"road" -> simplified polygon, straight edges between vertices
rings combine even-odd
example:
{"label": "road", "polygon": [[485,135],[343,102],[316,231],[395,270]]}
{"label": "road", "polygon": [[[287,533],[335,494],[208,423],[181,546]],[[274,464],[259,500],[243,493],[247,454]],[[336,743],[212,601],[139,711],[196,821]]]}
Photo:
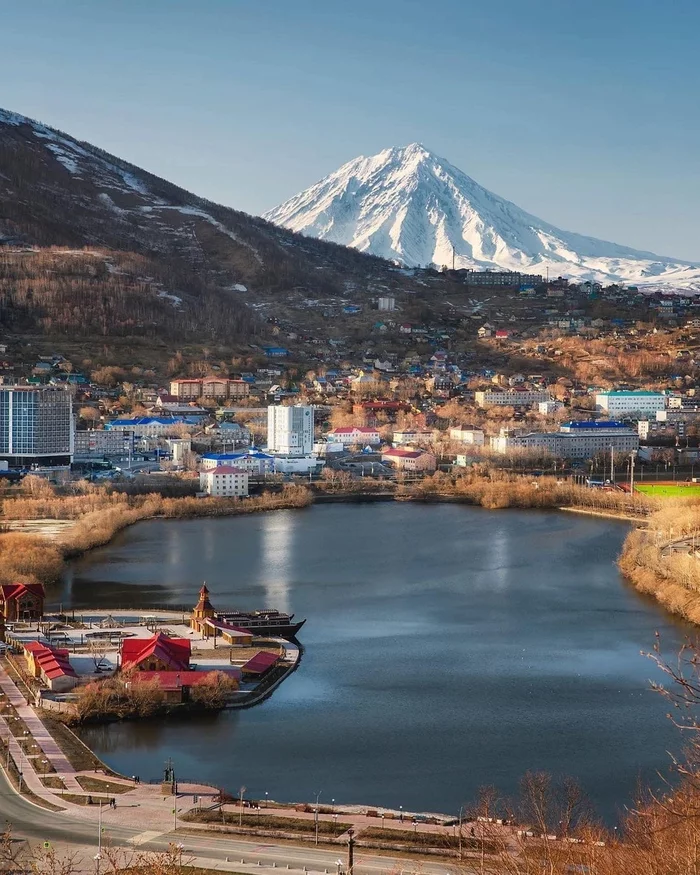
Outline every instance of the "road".
{"label": "road", "polygon": [[[291,870],[336,873],[338,859],[347,860],[347,847],[340,847],[327,849],[283,843],[276,844],[270,839],[248,841],[241,838],[219,838],[208,835],[191,835],[180,832],[141,832],[137,829],[110,825],[105,818],[103,840],[114,846],[137,846],[144,851],[164,851],[174,842],[183,843],[185,859],[195,857],[198,864],[212,863],[223,869],[242,872],[251,871],[258,873],[287,867]],[[48,842],[58,847],[71,846],[86,851],[91,857],[97,850],[97,825],[38,807],[17,794],[0,770],[0,817],[11,824],[13,837],[28,839],[32,844]],[[356,847],[355,860],[355,875],[375,875],[382,872],[419,872],[423,875],[454,875],[456,867],[446,862],[426,860],[417,861],[368,853]],[[459,873],[468,871],[460,864]]]}

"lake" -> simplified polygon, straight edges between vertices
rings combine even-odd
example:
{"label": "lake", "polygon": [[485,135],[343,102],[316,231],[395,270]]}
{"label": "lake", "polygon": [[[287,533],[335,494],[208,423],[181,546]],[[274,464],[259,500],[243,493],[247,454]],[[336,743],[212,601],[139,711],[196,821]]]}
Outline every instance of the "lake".
{"label": "lake", "polygon": [[652,649],[657,629],[669,654],[679,647],[688,630],[626,584],[614,564],[629,525],[565,512],[489,511],[457,504],[331,504],[240,517],[140,523],[71,565],[62,586],[50,596],[65,607],[131,607],[193,604],[204,579],[215,607],[278,608],[308,619],[299,636],[305,650],[299,669],[266,702],[251,709],[198,718],[117,724],[83,730],[85,741],[116,770],[146,779],[159,777],[165,760],[171,756],[181,779],[198,779],[280,800],[311,800],[321,790],[321,802],[365,803],[409,810],[456,811],[486,783],[511,793],[527,768],[576,776],[606,817],[631,799],[638,779],[658,782],[657,771],[668,772],[668,751],[681,747],[663,700],[648,689],[655,666],[639,652]]}

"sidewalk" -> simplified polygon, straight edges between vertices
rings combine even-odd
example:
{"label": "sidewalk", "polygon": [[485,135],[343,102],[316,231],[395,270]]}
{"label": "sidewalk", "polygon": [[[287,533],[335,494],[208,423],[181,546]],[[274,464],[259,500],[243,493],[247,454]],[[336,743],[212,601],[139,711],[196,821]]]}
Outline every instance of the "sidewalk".
{"label": "sidewalk", "polygon": [[[75,778],[76,772],[70,763],[37,715],[35,709],[28,705],[24,697],[10,678],[4,668],[0,668],[0,688],[26,725],[32,737],[65,785],[68,791],[81,794],[85,792]],[[7,723],[3,717],[3,722],[9,731]],[[46,789],[41,781],[41,788]],[[17,763],[17,758],[13,757]]]}

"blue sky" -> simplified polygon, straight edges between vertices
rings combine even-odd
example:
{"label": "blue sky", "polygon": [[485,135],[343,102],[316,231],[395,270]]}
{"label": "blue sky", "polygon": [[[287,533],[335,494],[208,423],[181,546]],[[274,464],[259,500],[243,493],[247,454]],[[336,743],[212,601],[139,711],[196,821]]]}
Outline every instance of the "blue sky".
{"label": "blue sky", "polygon": [[372,154],[388,146],[420,141],[492,190],[558,226],[666,254],[700,261],[700,111],[700,68],[696,56],[700,3],[693,0],[439,0],[118,0],[32,0],[26,3],[3,3],[0,24],[0,106],[34,117],[104,148],[204,196],[255,214],[270,208],[359,154]]}

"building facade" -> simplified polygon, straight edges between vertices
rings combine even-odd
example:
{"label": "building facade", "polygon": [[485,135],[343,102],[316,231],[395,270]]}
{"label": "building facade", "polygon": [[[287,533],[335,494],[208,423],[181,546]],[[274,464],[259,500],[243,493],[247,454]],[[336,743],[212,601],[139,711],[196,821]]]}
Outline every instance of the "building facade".
{"label": "building facade", "polygon": [[213,469],[221,465],[230,466],[246,471],[249,475],[258,476],[276,472],[276,460],[274,456],[254,450],[244,452],[222,453],[208,453],[202,456],[201,464],[203,470]]}
{"label": "building facade", "polygon": [[659,392],[640,390],[620,390],[596,394],[596,405],[598,409],[614,416],[623,416],[629,414],[653,414],[666,408],[666,394]]}
{"label": "building facade", "polygon": [[431,473],[435,471],[437,466],[435,454],[417,450],[411,450],[400,448],[393,448],[383,452],[380,461],[390,463],[398,471],[402,471],[420,473]]}
{"label": "building facade", "polygon": [[379,432],[376,428],[357,426],[341,427],[328,432],[326,440],[330,443],[339,443],[345,446],[377,444],[381,443],[381,438]]}
{"label": "building facade", "polygon": [[223,377],[208,377],[200,379],[178,379],[170,382],[170,394],[180,400],[194,400],[200,398],[228,399],[233,398],[243,398],[249,396],[250,388],[248,383],[240,379],[230,379]]}
{"label": "building facade", "polygon": [[248,472],[236,467],[225,465],[221,465],[203,470],[200,474],[200,490],[208,495],[216,497],[247,497],[249,493],[249,476]]}
{"label": "building facade", "polygon": [[478,407],[498,406],[529,407],[552,399],[549,392],[538,390],[522,388],[514,388],[507,390],[498,389],[479,391],[475,392],[475,402]]}
{"label": "building facade", "polygon": [[74,450],[75,458],[85,458],[109,456],[120,457],[126,456],[134,450],[134,431],[126,429],[117,431],[98,429],[90,429],[75,432]]}
{"label": "building facade", "polygon": [[491,437],[491,448],[496,452],[504,454],[516,449],[543,452],[559,458],[572,459],[590,459],[601,453],[613,452],[623,454],[629,454],[639,449],[639,436],[635,430],[619,422],[611,421],[581,421],[563,424],[558,432],[533,432],[525,434],[514,434],[503,429],[498,436]]}
{"label": "building facade", "polygon": [[479,446],[483,446],[485,439],[484,432],[480,429],[460,427],[454,427],[450,429],[449,434],[451,440],[468,444]]}
{"label": "building facade", "polygon": [[313,452],[314,434],[314,411],[312,407],[299,405],[292,406],[270,405],[268,409],[268,419],[267,448],[269,452],[285,455],[309,455]]}
{"label": "building facade", "polygon": [[74,427],[71,392],[63,389],[16,386],[12,387],[0,387],[0,460],[7,461],[11,467],[28,467],[32,465],[40,465],[44,467],[62,467],[70,465],[74,450]]}

